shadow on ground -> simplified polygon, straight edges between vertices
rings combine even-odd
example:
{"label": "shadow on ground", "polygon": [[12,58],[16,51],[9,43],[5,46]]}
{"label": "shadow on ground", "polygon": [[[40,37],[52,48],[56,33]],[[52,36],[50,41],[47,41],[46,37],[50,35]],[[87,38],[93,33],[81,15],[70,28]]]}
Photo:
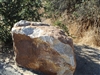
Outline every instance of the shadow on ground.
{"label": "shadow on ground", "polygon": [[[76,45],[74,46],[75,48],[76,59],[77,65],[76,70],[74,74],[75,75],[100,75],[100,50],[98,49],[92,48],[88,46],[84,45],[80,46],[82,45]],[[15,63],[15,62],[12,57],[14,56],[12,52],[12,56],[11,54],[7,54],[3,53],[5,54],[0,54],[0,75],[5,75],[3,74],[8,75],[26,75],[24,74],[28,73],[28,75],[45,75],[45,74],[35,71],[24,68],[18,67],[16,69],[16,64],[15,67],[13,66]]]}
{"label": "shadow on ground", "polygon": [[78,45],[76,46],[75,47],[76,60],[77,68],[76,66],[76,70],[74,74],[75,75],[100,75],[100,50],[93,48],[90,47],[85,45],[81,46]]}

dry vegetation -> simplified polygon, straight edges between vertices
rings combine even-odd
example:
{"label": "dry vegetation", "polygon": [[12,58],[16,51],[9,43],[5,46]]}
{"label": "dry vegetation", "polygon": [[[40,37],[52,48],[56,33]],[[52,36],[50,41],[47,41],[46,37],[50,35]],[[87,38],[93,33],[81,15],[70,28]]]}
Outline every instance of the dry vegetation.
{"label": "dry vegetation", "polygon": [[[51,5],[53,5],[53,6],[49,13],[50,17],[52,15],[53,19],[53,24],[55,19],[55,21],[60,21],[62,25],[66,25],[68,28],[70,35],[75,38],[73,38],[76,43],[86,44],[89,45],[96,46],[100,46],[100,37],[99,39],[100,35],[100,0],[76,0],[78,1],[74,0],[70,0],[66,1],[64,0],[64,1],[61,0],[57,2],[57,5],[56,4],[56,0],[52,0],[54,1],[51,1]],[[61,5],[63,5],[61,8],[61,6],[57,6],[61,1],[62,1]],[[53,13],[56,12],[56,14]],[[54,2],[54,6],[53,4]],[[66,5],[66,9],[65,7]],[[50,14],[51,12],[51,15]]]}

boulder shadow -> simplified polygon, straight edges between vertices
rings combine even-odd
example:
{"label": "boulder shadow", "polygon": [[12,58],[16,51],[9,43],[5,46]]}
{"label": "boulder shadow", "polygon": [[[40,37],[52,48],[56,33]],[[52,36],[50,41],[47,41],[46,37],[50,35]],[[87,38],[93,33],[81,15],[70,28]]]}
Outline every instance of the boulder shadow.
{"label": "boulder shadow", "polygon": [[82,46],[78,45],[73,47],[75,48],[76,63],[77,64],[75,73],[73,74],[76,75],[100,75],[100,50],[98,49],[97,49],[84,45]]}

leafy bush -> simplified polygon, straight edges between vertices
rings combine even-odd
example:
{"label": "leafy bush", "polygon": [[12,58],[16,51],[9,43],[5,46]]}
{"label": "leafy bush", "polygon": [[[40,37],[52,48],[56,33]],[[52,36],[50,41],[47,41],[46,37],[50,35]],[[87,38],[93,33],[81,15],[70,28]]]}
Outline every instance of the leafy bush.
{"label": "leafy bush", "polygon": [[[77,11],[74,11],[72,15],[74,15],[75,19],[77,19],[79,23],[80,21],[81,24],[86,23],[84,27],[88,29],[90,27],[92,27],[92,30],[94,28],[98,34],[98,32],[100,32],[99,28],[100,26],[100,0],[90,0],[86,1],[82,3],[77,5],[76,10]],[[87,25],[86,26],[86,24],[87,24]]]}
{"label": "leafy bush", "polygon": [[77,17],[84,17],[90,19],[91,18],[98,17],[100,16],[96,16],[100,14],[99,10],[100,12],[100,7],[99,2],[100,4],[99,0],[88,0],[90,1],[86,1],[80,4],[76,4],[75,7],[76,5],[76,11],[72,12],[75,13],[79,16]]}
{"label": "leafy bush", "polygon": [[56,22],[55,20],[55,25],[60,27],[62,29],[69,35],[69,33],[68,29],[65,24],[58,20]]}
{"label": "leafy bush", "polygon": [[79,4],[85,1],[86,0],[42,0],[45,1],[44,8],[45,6],[45,10],[50,17],[60,15],[65,11],[67,11],[67,13],[70,13],[74,11],[75,9],[75,5],[78,4]]}
{"label": "leafy bush", "polygon": [[8,44],[12,43],[12,41],[10,31],[14,23],[20,20],[24,20],[22,19],[26,20],[39,21],[40,21],[40,16],[42,15],[38,13],[38,10],[42,7],[41,0],[0,0],[0,40],[6,44]]}

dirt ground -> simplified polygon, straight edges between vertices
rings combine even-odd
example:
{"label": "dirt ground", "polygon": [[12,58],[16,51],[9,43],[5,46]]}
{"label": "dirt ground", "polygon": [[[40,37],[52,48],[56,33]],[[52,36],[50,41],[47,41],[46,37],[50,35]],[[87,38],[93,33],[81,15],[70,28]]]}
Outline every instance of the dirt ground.
{"label": "dirt ground", "polygon": [[100,50],[98,49],[97,49],[84,45],[80,46],[82,45],[76,45],[75,48],[76,59],[77,65],[76,70],[74,74],[75,75],[100,75]]}
{"label": "dirt ground", "polygon": [[[100,50],[95,48],[90,47],[85,45],[75,45],[75,52],[77,65],[76,70],[74,74],[75,75],[100,75]],[[23,68],[21,68],[17,67],[14,61],[12,55],[14,54],[10,55],[12,54],[7,54],[3,53],[5,54],[0,53],[0,75],[45,75],[39,72],[34,71]]]}

